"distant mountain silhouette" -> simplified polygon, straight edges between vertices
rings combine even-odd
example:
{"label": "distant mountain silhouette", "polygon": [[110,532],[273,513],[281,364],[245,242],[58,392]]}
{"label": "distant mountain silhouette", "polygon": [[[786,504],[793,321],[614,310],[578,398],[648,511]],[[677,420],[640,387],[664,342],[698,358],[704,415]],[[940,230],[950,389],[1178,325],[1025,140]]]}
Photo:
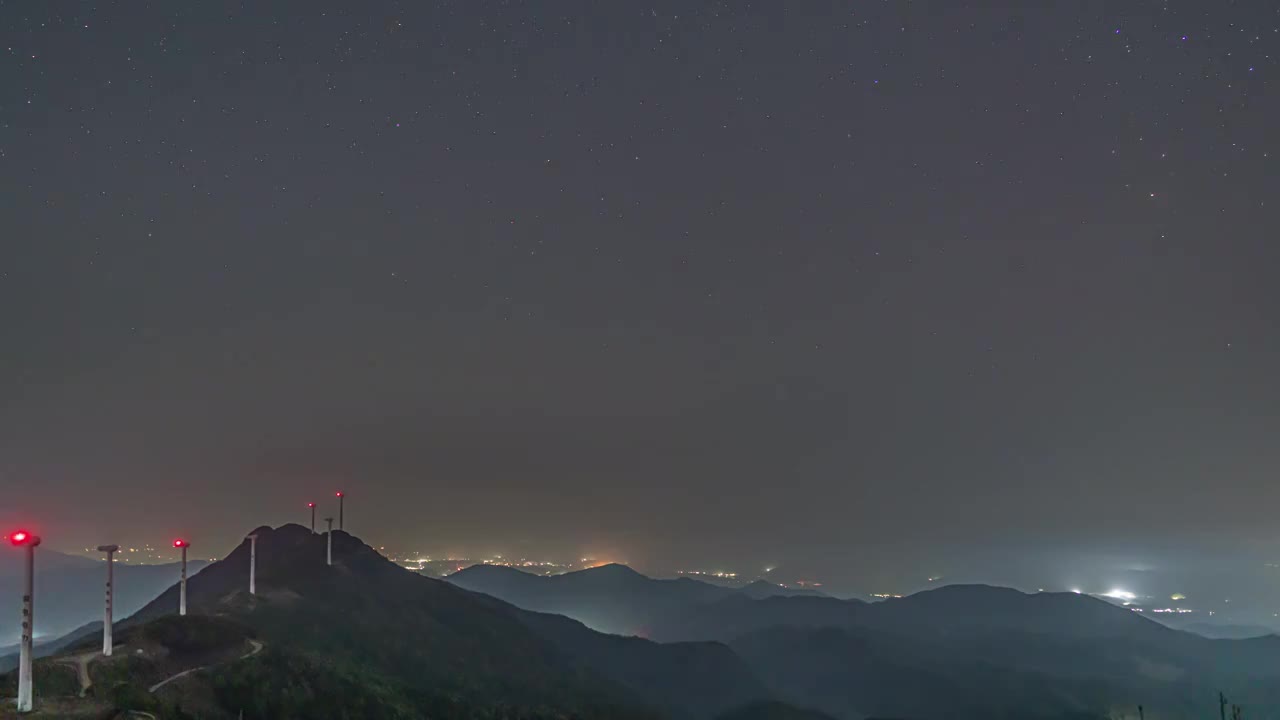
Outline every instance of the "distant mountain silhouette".
{"label": "distant mountain silhouette", "polygon": [[[102,629],[102,621],[97,621],[83,625],[60,637],[48,638],[36,643],[33,649],[34,657],[39,658],[58,653],[69,646],[78,642],[83,638],[101,633]],[[0,647],[0,673],[6,672],[17,667],[19,659],[19,645],[15,644],[10,646]]]}
{"label": "distant mountain silhouette", "polygon": [[524,623],[578,660],[636,691],[642,697],[674,716],[706,718],[747,701],[768,697],[769,693],[757,679],[750,667],[725,645],[717,643],[688,642],[660,644],[638,638],[603,634],[591,630],[579,622],[560,615],[522,612],[519,616]]}
{"label": "distant mountain silhouette", "polygon": [[823,596],[774,596],[757,599],[739,593],[713,602],[688,605],[663,615],[651,624],[649,637],[657,641],[699,640],[727,642],[746,633],[775,626],[818,627],[844,627],[856,625],[868,604],[858,600],[844,600]]}
{"label": "distant mountain silhouette", "polygon": [[809,588],[792,588],[760,579],[738,589],[739,593],[755,599],[761,599],[778,596],[819,596],[826,597],[825,593]]}
{"label": "distant mountain silhouette", "polygon": [[[291,673],[325,671],[340,686],[356,688],[363,677],[376,678],[379,702],[421,714],[448,706],[444,716],[475,717],[504,708],[540,708],[557,716],[639,718],[656,717],[703,718],[767,696],[767,692],[731,650],[716,643],[681,643],[666,645],[599,634],[570,619],[524,611],[502,601],[404,570],[347,533],[334,531],[334,567],[324,564],[324,538],[296,525],[258,529],[257,596],[247,593],[248,548],[245,544],[188,581],[188,609],[192,615],[228,617],[246,625],[268,648],[260,662],[235,663],[208,691],[228,703],[260,703],[256,717],[308,717],[299,706],[286,706],[253,694],[253,688],[303,681]],[[179,602],[175,585],[121,624],[121,633],[173,615]]]}
{"label": "distant mountain silhouette", "polygon": [[1245,639],[1280,634],[1275,628],[1260,625],[1235,623],[1228,621],[1219,621],[1214,618],[1206,618],[1203,613],[1197,613],[1185,615],[1166,613],[1148,613],[1147,617],[1167,626],[1215,639]]}
{"label": "distant mountain silhouette", "polygon": [[[95,568],[99,566],[102,561],[83,556],[65,553],[42,546],[37,551],[37,576],[43,571],[60,571]],[[23,553],[7,552],[0,554],[0,583],[20,582],[25,570]]]}
{"label": "distant mountain silhouette", "polygon": [[[105,561],[77,556],[41,548],[37,552],[35,587],[39,605],[36,617],[37,640],[54,640],[87,623],[102,620],[105,580]],[[122,618],[136,611],[179,578],[179,564],[139,565],[116,562],[115,567],[115,609],[117,617]],[[21,598],[22,570],[16,560],[21,553],[0,553],[0,646],[16,645],[20,632],[19,625]],[[199,572],[207,563],[202,560],[191,560],[188,574]]]}
{"label": "distant mountain silhouette", "polygon": [[1218,689],[1224,689],[1237,702],[1255,707],[1276,707],[1280,697],[1280,640],[1214,641],[1164,627],[1126,609],[1093,598],[1067,593],[1030,594],[986,586],[949,586],[903,598],[863,605],[827,626],[815,627],[814,608],[789,597],[757,602],[790,607],[789,611],[773,608],[776,624],[738,637],[730,644],[782,698],[840,716],[971,717],[1094,718],[1110,707],[1145,705],[1151,717],[1196,718],[1212,713]]}
{"label": "distant mountain silhouette", "polygon": [[740,588],[731,588],[686,577],[669,580],[649,578],[624,565],[609,564],[594,568],[553,576],[535,575],[510,567],[490,565],[474,565],[444,578],[461,587],[503,599],[522,608],[570,616],[601,632],[648,637],[671,616],[705,605],[712,601],[741,597],[760,599],[771,597],[794,596],[827,597],[816,590],[790,588],[760,579]]}
{"label": "distant mountain silhouette", "polygon": [[1246,625],[1221,623],[1196,622],[1183,625],[1180,629],[1208,638],[1219,639],[1241,639],[1260,638],[1277,634],[1273,628],[1257,625]]}
{"label": "distant mountain silhouette", "polygon": [[[685,578],[671,580],[651,579],[623,565],[613,564],[555,576],[534,575],[506,566],[474,565],[444,579],[459,586],[499,598],[525,609],[567,615],[601,632],[644,637],[660,641],[677,640],[729,640],[745,632],[783,622],[796,622],[816,626],[844,623],[842,617],[865,603],[833,599],[814,590],[790,588],[760,580],[736,589]],[[812,604],[762,605],[751,601],[778,597],[808,598]]]}
{"label": "distant mountain silhouette", "polygon": [[[613,570],[615,582],[562,583],[505,569],[479,570],[461,581],[516,603],[532,602],[569,615],[586,612],[598,622],[643,618],[646,635],[660,641],[718,640],[729,644],[781,700],[839,717],[967,717],[1100,718],[1115,707],[1145,704],[1153,717],[1191,718],[1212,712],[1218,688],[1254,707],[1280,707],[1280,637],[1243,641],[1215,641],[1167,628],[1127,609],[1090,597],[1067,593],[1026,594],[1012,589],[978,585],[946,586],[902,598],[873,603],[819,596],[774,596],[755,599],[746,591],[683,593],[666,581],[654,581]],[[576,598],[571,586],[590,585],[590,593]]]}
{"label": "distant mountain silhouette", "polygon": [[513,568],[489,565],[476,565],[448,576],[445,580],[457,586],[496,597],[526,609],[569,616],[598,631],[624,635],[649,636],[651,626],[671,613],[735,595],[735,590],[690,579],[658,580],[649,578],[623,565],[611,564],[595,568],[552,576],[533,575]]}

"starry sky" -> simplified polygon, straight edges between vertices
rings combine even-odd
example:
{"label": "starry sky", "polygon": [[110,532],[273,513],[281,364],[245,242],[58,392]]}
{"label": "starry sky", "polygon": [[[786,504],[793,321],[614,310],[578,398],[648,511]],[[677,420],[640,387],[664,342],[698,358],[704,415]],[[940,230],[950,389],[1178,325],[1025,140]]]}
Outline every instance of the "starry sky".
{"label": "starry sky", "polygon": [[1277,136],[1265,119],[1280,117],[1280,6],[1272,2],[875,2],[540,1],[0,2],[0,520],[36,526],[52,548],[165,541],[177,533],[221,554],[254,525],[306,519],[305,502],[349,492],[348,529],[376,543],[507,553],[589,552],[642,565],[694,561],[894,565],[906,556],[1044,547],[1134,552],[1212,541],[1280,554],[1274,509],[1280,502],[1280,315]]}

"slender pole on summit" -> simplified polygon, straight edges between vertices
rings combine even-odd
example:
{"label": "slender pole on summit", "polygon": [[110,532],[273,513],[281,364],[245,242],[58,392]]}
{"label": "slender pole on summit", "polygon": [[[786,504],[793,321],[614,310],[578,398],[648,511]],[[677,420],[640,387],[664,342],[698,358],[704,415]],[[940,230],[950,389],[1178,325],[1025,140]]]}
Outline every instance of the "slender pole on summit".
{"label": "slender pole on summit", "polygon": [[308,505],[311,511],[311,532],[314,536],[315,533],[316,513],[316,504],[313,502],[309,502]]}
{"label": "slender pole on summit", "polygon": [[255,572],[256,574],[256,541],[258,538],[258,534],[253,534],[246,537],[250,542],[249,588],[250,595],[256,595]]}
{"label": "slender pole on summit", "polygon": [[328,529],[326,534],[327,538],[327,565],[332,566],[332,534],[333,518],[329,517],[324,519],[328,525]]}
{"label": "slender pole on summit", "polygon": [[105,590],[105,602],[103,628],[103,655],[109,658],[112,654],[113,644],[112,632],[113,620],[113,557],[115,552],[119,550],[119,545],[103,545],[98,547],[98,550],[107,554],[107,576]]}
{"label": "slender pole on summit", "polygon": [[19,713],[30,712],[33,708],[32,668],[34,623],[34,550],[41,542],[41,538],[23,530],[19,530],[8,536],[12,545],[25,548],[25,569],[18,684],[17,709]]}
{"label": "slender pole on summit", "polygon": [[338,517],[339,530],[344,530],[344,508],[345,494],[340,491],[335,494],[339,500],[339,519]]}
{"label": "slender pole on summit", "polygon": [[176,539],[173,543],[173,547],[181,549],[181,566],[180,587],[179,610],[180,617],[186,615],[187,601],[187,550],[189,546],[188,542],[182,539]]}

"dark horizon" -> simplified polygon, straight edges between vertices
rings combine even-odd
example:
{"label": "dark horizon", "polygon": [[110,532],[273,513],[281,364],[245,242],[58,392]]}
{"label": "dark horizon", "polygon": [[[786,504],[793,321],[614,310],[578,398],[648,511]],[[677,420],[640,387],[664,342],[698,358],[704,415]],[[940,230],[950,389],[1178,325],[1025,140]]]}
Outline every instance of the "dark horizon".
{"label": "dark horizon", "polygon": [[[623,564],[653,578],[685,577],[735,588],[757,578],[792,587],[808,587],[834,597],[872,600],[885,594],[906,595],[952,585],[987,585],[1012,588],[1024,592],[1076,592],[1105,598],[1114,591],[1132,593],[1135,607],[1185,607],[1195,612],[1194,621],[1223,625],[1265,626],[1280,633],[1280,622],[1273,609],[1280,600],[1273,578],[1280,568],[1261,543],[1252,546],[1226,541],[1118,552],[1100,544],[1089,550],[1048,545],[1005,547],[995,544],[949,550],[935,546],[875,546],[844,553],[828,552],[779,563],[764,564],[714,562],[714,555],[699,555],[697,551],[668,557],[628,557],[624,554],[594,555],[584,564],[576,553],[525,554],[506,552],[461,552],[435,554],[436,561],[448,556],[469,561],[463,567],[504,556],[504,560],[529,559],[576,563],[571,572],[611,563]],[[243,539],[215,549],[193,547],[192,559],[222,560],[244,543]],[[348,529],[348,534],[402,563],[409,548],[386,547],[367,535]],[[18,556],[0,558],[0,587],[18,580]],[[285,520],[279,523],[254,523],[244,533],[291,524],[306,529],[308,521]],[[726,570],[739,574],[733,579],[706,577],[680,570]],[[54,563],[51,571],[41,559],[37,564],[38,575],[59,572],[62,563]],[[43,545],[41,552],[60,549]],[[538,575],[538,567],[524,570]],[[1110,597],[1118,605],[1124,598]],[[1186,596],[1173,602],[1172,595]],[[72,555],[95,555],[72,551]]]}

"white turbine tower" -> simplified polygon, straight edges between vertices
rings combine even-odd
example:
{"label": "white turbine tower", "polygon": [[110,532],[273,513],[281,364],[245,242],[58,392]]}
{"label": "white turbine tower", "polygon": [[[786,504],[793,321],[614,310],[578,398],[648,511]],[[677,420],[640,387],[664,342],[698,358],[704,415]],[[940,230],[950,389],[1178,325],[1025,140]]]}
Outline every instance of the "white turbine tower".
{"label": "white turbine tower", "polygon": [[180,587],[179,610],[180,616],[185,616],[187,607],[187,551],[190,545],[185,539],[174,539],[173,546],[181,549],[181,566]]}
{"label": "white turbine tower", "polygon": [[42,539],[25,530],[19,530],[12,533],[9,537],[12,546],[26,548],[19,670],[17,711],[21,713],[30,712],[33,708],[32,671],[32,659],[34,624],[34,551]]}
{"label": "white turbine tower", "polygon": [[332,565],[332,532],[333,518],[329,517],[324,519],[329,527],[326,534],[327,538],[327,565]]}
{"label": "white turbine tower", "polygon": [[107,553],[107,576],[105,588],[105,602],[103,628],[103,656],[112,656],[113,644],[113,597],[114,593],[113,574],[114,553],[119,550],[119,545],[100,545],[97,550]]}
{"label": "white turbine tower", "polygon": [[256,542],[258,538],[258,534],[253,534],[246,537],[250,542],[249,588],[250,595],[256,595],[255,573],[256,569]]}

